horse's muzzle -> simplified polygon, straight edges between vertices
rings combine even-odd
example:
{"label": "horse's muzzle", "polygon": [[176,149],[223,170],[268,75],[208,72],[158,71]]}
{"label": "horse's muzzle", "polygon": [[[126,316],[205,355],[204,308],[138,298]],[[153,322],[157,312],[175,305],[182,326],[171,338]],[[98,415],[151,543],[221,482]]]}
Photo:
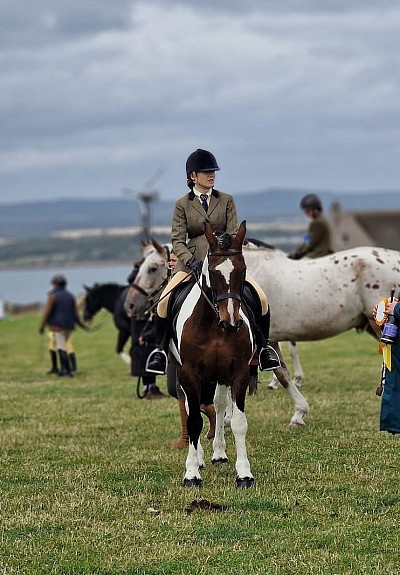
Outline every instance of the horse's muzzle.
{"label": "horse's muzzle", "polygon": [[225,320],[220,320],[218,323],[219,327],[220,327],[225,331],[239,331],[239,330],[243,323],[243,319],[238,319],[240,320],[235,321],[234,325],[233,325],[229,322]]}

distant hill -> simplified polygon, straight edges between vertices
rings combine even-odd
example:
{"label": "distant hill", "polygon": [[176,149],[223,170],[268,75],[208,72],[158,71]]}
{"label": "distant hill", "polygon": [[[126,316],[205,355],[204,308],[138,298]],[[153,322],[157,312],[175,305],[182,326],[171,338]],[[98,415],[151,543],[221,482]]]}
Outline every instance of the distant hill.
{"label": "distant hill", "polygon": [[[81,200],[77,199],[0,204],[0,237],[16,238],[45,237],[55,231],[75,229],[138,226],[140,222],[138,204],[132,199],[111,199]],[[239,218],[255,223],[263,223],[288,219],[299,219],[303,217],[299,209],[300,199],[308,190],[294,190],[270,189],[264,191],[236,194],[235,201]],[[381,210],[400,209],[400,191],[393,191],[358,193],[337,193],[328,191],[319,193],[328,214],[331,202],[339,202],[344,210]],[[151,205],[151,225],[170,225],[175,201],[162,200]]]}

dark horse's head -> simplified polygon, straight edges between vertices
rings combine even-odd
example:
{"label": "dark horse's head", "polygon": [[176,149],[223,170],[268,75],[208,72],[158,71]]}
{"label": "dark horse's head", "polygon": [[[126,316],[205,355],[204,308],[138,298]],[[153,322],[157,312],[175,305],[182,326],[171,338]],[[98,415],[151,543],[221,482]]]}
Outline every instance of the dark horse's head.
{"label": "dark horse's head", "polygon": [[99,285],[95,283],[93,287],[83,286],[85,290],[85,295],[83,303],[83,317],[84,321],[91,321],[95,314],[100,310],[102,306],[100,298],[96,297],[98,291]]}
{"label": "dark horse's head", "polygon": [[214,234],[209,224],[205,223],[205,235],[209,243],[208,262],[208,276],[206,280],[211,289],[213,302],[217,310],[219,318],[219,325],[226,330],[238,330],[243,322],[240,313],[241,299],[246,273],[246,267],[242,251],[242,247],[246,232],[246,221],[242,221],[236,235],[232,236],[226,233]]}
{"label": "dark horse's head", "polygon": [[121,285],[113,282],[111,283],[100,284],[96,283],[91,287],[84,285],[85,293],[83,304],[83,319],[86,321],[91,321],[96,314],[103,308],[112,313],[114,312],[116,303],[122,292],[127,286]]}

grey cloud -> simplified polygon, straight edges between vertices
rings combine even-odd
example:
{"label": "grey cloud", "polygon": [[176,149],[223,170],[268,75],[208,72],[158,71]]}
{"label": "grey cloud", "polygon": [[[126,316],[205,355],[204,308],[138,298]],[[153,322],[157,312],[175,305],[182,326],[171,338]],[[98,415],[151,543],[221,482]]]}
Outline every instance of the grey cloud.
{"label": "grey cloud", "polygon": [[229,190],[258,189],[272,185],[339,187],[337,188],[391,186],[399,177],[395,143],[400,131],[398,103],[400,93],[397,48],[400,14],[397,2],[308,1],[150,2],[94,0],[82,2],[20,0],[6,3],[6,19],[0,19],[0,44],[4,49],[0,65],[0,114],[3,136],[0,143],[0,189],[27,195],[32,187],[43,195],[109,195],[112,182],[116,191],[128,176],[143,182],[159,164],[168,165],[164,185],[165,194],[179,194],[185,156],[198,146],[212,148],[224,167],[217,179]]}

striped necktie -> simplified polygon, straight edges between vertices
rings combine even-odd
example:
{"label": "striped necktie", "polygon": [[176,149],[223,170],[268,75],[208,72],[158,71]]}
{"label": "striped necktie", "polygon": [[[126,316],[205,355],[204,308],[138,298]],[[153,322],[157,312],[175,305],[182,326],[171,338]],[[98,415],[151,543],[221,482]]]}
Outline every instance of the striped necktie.
{"label": "striped necktie", "polygon": [[201,194],[200,197],[203,208],[205,211],[206,213],[208,210],[208,196],[205,194]]}

